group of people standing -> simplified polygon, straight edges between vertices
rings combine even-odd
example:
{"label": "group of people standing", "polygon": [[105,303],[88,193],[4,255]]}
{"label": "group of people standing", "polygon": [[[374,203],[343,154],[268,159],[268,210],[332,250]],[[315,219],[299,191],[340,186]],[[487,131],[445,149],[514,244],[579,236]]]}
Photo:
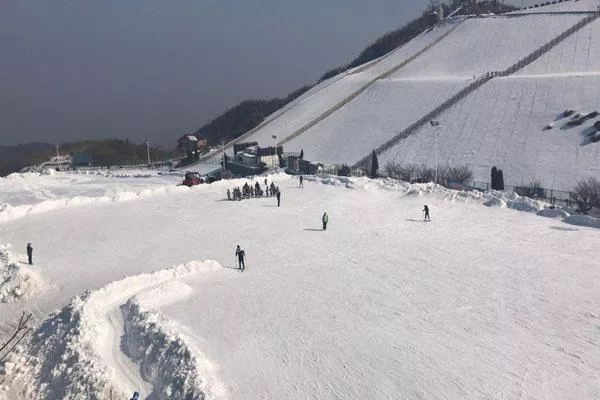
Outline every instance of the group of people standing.
{"label": "group of people standing", "polygon": [[265,187],[264,191],[257,181],[254,185],[250,185],[246,182],[241,188],[239,187],[234,188],[233,190],[227,189],[227,196],[228,200],[239,200],[246,199],[254,197],[273,196],[280,196],[279,186],[275,186],[273,182],[269,185],[266,178],[264,182]]}

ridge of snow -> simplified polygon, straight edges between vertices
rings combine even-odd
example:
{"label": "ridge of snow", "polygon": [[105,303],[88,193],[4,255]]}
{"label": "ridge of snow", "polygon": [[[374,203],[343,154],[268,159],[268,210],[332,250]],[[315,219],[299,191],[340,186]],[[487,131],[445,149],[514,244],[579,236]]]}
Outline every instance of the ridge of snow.
{"label": "ridge of snow", "polygon": [[39,294],[44,289],[45,284],[41,276],[32,268],[28,266],[22,266],[18,264],[10,250],[10,244],[0,245],[0,303],[9,303],[29,299]]}
{"label": "ridge of snow", "polygon": [[49,200],[45,200],[35,204],[26,204],[13,206],[7,203],[0,204],[0,222],[21,218],[29,215],[48,212],[59,208],[98,203],[123,202],[153,196],[166,194],[176,192],[184,192],[189,191],[189,187],[172,185],[170,186],[164,185],[150,188],[145,188],[138,191],[130,191],[121,189],[117,189],[112,193],[106,195],[96,196],[81,196],[57,198]]}
{"label": "ridge of snow", "polygon": [[[206,393],[212,393],[217,400],[225,391],[214,376],[205,381],[201,374],[208,371],[213,372],[214,368],[197,350],[188,347],[181,329],[169,329],[167,320],[144,306],[143,300],[149,297],[131,298],[147,290],[156,290],[150,295],[156,301],[157,290],[172,294],[173,288],[180,289],[181,285],[164,285],[172,281],[220,268],[217,262],[208,260],[202,262],[194,261],[151,273],[141,274],[113,282],[99,290],[85,292],[80,296],[73,298],[70,304],[44,321],[25,346],[20,346],[19,351],[10,355],[4,366],[4,375],[13,383],[22,388],[22,395],[30,399],[84,399],[129,398],[132,388],[115,369],[122,366],[107,363],[108,353],[117,351],[113,348],[103,348],[106,343],[118,345],[110,342],[111,323],[108,313],[125,303],[124,312],[126,330],[125,337],[129,350],[135,349],[135,356],[143,358],[142,365],[148,378],[157,380],[151,382],[159,399],[180,398],[193,399],[203,399]],[[168,373],[156,373],[157,369],[168,366]]]}

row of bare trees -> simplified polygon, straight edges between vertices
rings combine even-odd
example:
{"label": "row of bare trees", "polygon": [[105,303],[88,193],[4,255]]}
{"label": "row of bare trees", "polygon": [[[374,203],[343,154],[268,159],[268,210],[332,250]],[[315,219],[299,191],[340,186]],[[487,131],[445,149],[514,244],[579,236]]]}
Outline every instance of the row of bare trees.
{"label": "row of bare trees", "polygon": [[[408,182],[427,182],[434,181],[435,177],[435,169],[423,164],[404,164],[392,162],[387,162],[385,166],[385,172],[387,176]],[[468,166],[460,166],[458,167],[443,167],[438,169],[438,182],[449,182],[465,184],[473,179],[473,172]]]}

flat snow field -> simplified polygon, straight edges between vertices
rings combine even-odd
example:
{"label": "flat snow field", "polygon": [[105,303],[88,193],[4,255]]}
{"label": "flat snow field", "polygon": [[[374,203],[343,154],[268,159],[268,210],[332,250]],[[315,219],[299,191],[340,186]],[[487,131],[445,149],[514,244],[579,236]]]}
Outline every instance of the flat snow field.
{"label": "flat snow field", "polygon": [[[55,366],[51,381],[47,369],[28,377],[36,367],[10,368],[8,385],[0,386],[0,399],[101,398],[56,387],[60,370],[80,378],[80,372],[96,368],[126,395],[130,389],[140,388],[143,399],[182,398],[177,395],[165,396],[170,366],[148,374],[153,347],[170,338],[190,352],[161,352],[170,358],[194,354],[192,371],[199,376],[197,388],[213,399],[596,399],[600,398],[600,268],[595,253],[600,231],[506,208],[484,206],[485,196],[362,178],[306,178],[301,190],[295,177],[271,175],[282,192],[281,208],[272,197],[235,202],[224,200],[226,189],[243,184],[244,180],[222,181],[181,191],[165,192],[124,202],[89,202],[0,222],[0,244],[12,244],[15,259],[24,261],[24,243],[33,242],[35,266],[48,288],[33,299],[0,305],[0,322],[8,323],[23,307],[34,310],[39,319],[68,304],[71,297],[93,288],[79,326],[65,322],[82,303],[76,302],[61,314],[65,340],[75,340],[63,352],[84,352],[86,357],[61,357],[29,351],[28,360]],[[46,349],[64,336],[50,334],[61,324],[54,318],[35,334],[37,349]],[[130,342],[145,362],[142,373],[122,347]],[[237,243],[246,250],[246,272],[238,272],[234,251]],[[164,328],[149,339],[133,335],[137,331]],[[423,222],[422,204],[430,205],[432,222]],[[327,231],[321,231],[321,215],[326,210],[330,217]],[[151,275],[146,273],[189,262],[188,266]],[[178,381],[182,385],[197,381],[191,378]]]}

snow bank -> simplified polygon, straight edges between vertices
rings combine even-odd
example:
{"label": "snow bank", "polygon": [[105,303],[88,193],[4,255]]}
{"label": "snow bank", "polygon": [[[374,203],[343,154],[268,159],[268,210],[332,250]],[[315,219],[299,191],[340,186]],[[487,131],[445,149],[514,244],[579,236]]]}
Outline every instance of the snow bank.
{"label": "snow bank", "polygon": [[189,191],[189,188],[182,186],[165,186],[163,185],[150,188],[146,188],[139,191],[130,191],[119,188],[109,195],[97,196],[78,196],[70,198],[66,197],[55,199],[47,200],[34,204],[25,204],[14,206],[7,203],[0,204],[0,222],[3,222],[20,218],[33,214],[43,213],[60,208],[89,204],[130,201],[136,199],[176,192],[182,192]]}
{"label": "snow bank", "polygon": [[551,218],[558,218],[563,219],[569,217],[570,214],[566,211],[565,210],[556,208],[554,209],[546,208],[548,209],[543,209],[538,211],[536,214],[540,216]]}
{"label": "snow bank", "polygon": [[167,320],[162,314],[148,308],[157,305],[157,299],[166,299],[170,302],[181,300],[191,294],[192,288],[180,282],[174,281],[129,300],[123,309],[123,313],[125,324],[125,340],[123,344],[128,355],[135,361],[140,363],[142,374],[145,380],[153,383],[154,391],[160,398],[169,399],[203,399],[206,394],[211,399],[224,397],[225,392],[221,385],[213,377],[215,368],[202,353],[190,345],[191,341],[185,339],[184,329],[176,324]]}
{"label": "snow bank", "polygon": [[589,227],[600,228],[600,219],[585,215],[571,215],[564,219],[563,222],[573,225]]}
{"label": "snow bank", "polygon": [[8,303],[28,299],[34,297],[39,294],[44,286],[42,278],[31,268],[27,266],[17,264],[10,251],[10,245],[2,245],[0,248],[0,303]]}
{"label": "snow bank", "polygon": [[[116,366],[107,360],[116,350],[103,346],[111,329],[107,313],[125,303],[124,312],[126,331],[125,341],[137,357],[142,357],[142,365],[155,390],[158,399],[184,398],[189,399],[203,399],[206,393],[214,393],[216,399],[222,391],[221,386],[214,377],[204,381],[200,377],[202,373],[212,373],[197,351],[189,349],[180,332],[162,328],[169,323],[157,313],[145,309],[139,299],[127,301],[138,294],[172,281],[220,268],[216,261],[188,263],[152,273],[138,275],[114,282],[99,290],[86,292],[80,296],[73,298],[70,304],[43,322],[25,346],[9,356],[5,364],[3,373],[9,381],[7,385],[22,388],[21,396],[31,399],[81,399],[98,400],[110,398],[129,398],[131,392],[115,370]],[[175,286],[162,286],[163,292],[172,293],[174,288],[181,289],[181,285]],[[149,295],[156,300],[158,295],[155,291]]]}

